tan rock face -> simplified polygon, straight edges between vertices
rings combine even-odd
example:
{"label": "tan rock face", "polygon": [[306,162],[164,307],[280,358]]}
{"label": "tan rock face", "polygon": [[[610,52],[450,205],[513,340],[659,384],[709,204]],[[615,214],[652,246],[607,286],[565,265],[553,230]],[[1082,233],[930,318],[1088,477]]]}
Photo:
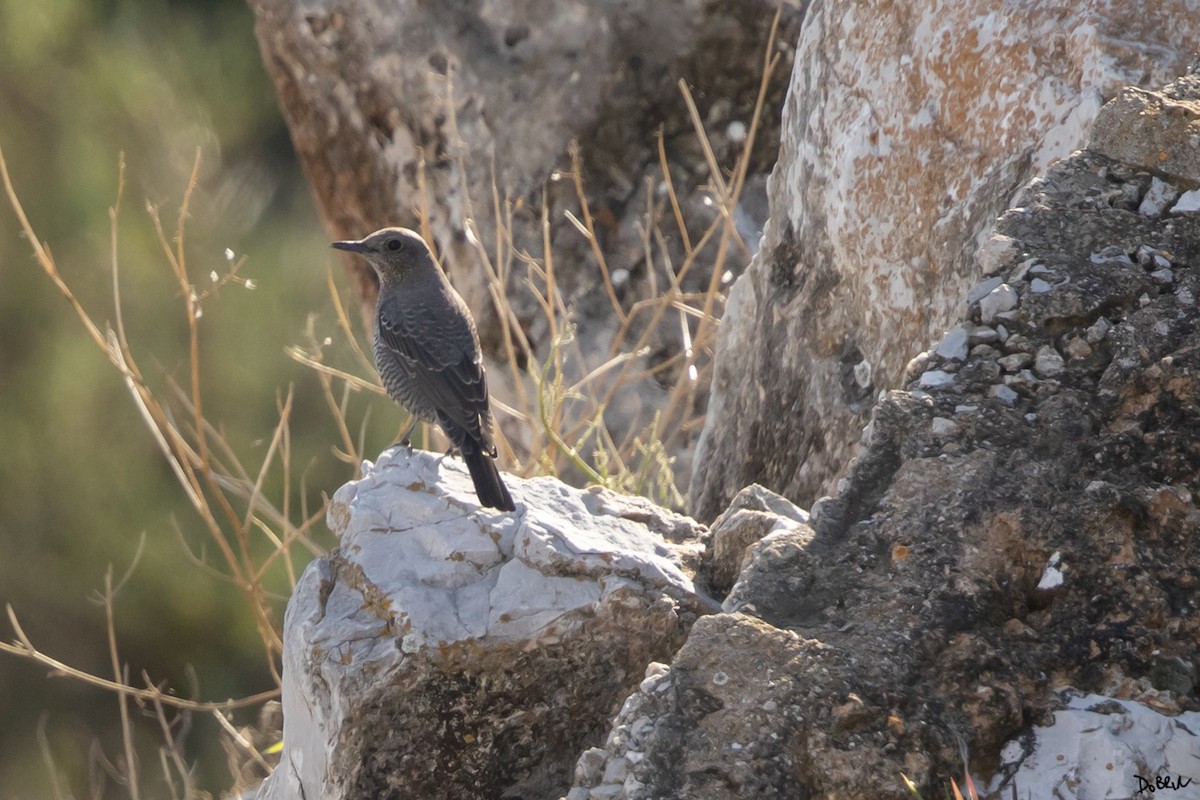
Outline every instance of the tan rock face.
{"label": "tan rock face", "polygon": [[896,387],[912,351],[938,339],[960,314],[964,292],[1003,252],[976,251],[984,234],[1021,184],[1052,161],[1083,145],[1101,104],[1127,82],[1158,86],[1184,70],[1200,30],[1200,19],[1183,0],[1134,4],[1116,0],[1087,5],[878,2],[814,2],[799,41],[784,121],[779,165],[769,183],[771,218],[760,253],[734,287],[722,328],[708,421],[695,460],[691,507],[697,519],[712,520],[742,486],[756,481],[805,505],[832,487],[831,480],[847,466],[878,390]]}

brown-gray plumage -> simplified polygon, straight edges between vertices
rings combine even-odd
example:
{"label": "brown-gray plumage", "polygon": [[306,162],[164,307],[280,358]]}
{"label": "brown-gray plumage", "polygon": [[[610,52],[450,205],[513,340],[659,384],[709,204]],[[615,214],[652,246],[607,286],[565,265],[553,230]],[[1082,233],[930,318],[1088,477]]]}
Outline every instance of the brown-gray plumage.
{"label": "brown-gray plumage", "polygon": [[419,419],[438,423],[465,460],[479,499],[482,506],[513,512],[515,505],[497,470],[488,393],[476,327],[466,304],[447,280],[424,241],[416,232],[402,228],[384,228],[358,241],[333,242],[334,248],[362,254],[378,275],[380,285],[376,315],[375,354],[378,370],[389,395]]}

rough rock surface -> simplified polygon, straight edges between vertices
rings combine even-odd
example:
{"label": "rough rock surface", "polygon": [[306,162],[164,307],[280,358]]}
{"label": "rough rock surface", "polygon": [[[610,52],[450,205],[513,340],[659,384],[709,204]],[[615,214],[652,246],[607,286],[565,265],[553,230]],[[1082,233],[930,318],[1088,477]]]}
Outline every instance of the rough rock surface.
{"label": "rough rock surface", "polygon": [[808,512],[795,506],[785,498],[756,484],[744,488],[729,506],[713,524],[710,531],[711,540],[706,550],[705,564],[701,571],[708,581],[707,588],[714,597],[724,597],[733,586],[741,569],[747,549],[757,541],[778,531],[790,531],[807,524],[809,520]]}
{"label": "rough rock surface", "polygon": [[570,785],[572,764],[580,751],[598,741],[616,703],[640,678],[646,663],[669,657],[708,602],[694,594],[691,576],[699,563],[701,526],[642,502],[599,491],[579,492],[551,479],[522,480],[506,476],[519,509],[514,515],[485,511],[476,506],[469,477],[457,460],[394,448],[335,494],[327,515],[340,547],[308,566],[287,609],[284,638],[284,747],[279,768],[259,792],[259,798],[438,798],[557,797]]}
{"label": "rough rock surface", "polygon": [[[1200,710],[1197,670],[1200,660],[1200,424],[1200,216],[1168,209],[1145,213],[1145,199],[1159,180],[1181,195],[1200,184],[1200,174],[1160,174],[1157,154],[1146,163],[1122,163],[1090,150],[1060,161],[1026,187],[996,225],[985,251],[993,254],[964,319],[940,343],[908,364],[904,389],[890,392],[877,404],[839,495],[816,503],[809,524],[771,534],[754,544],[721,614],[700,619],[669,668],[656,670],[627,701],[604,748],[578,764],[571,798],[909,797],[899,775],[910,775],[926,797],[941,797],[967,758],[978,785],[993,784],[1003,797],[1047,797],[1044,728],[1090,713],[1112,715],[1109,731],[1142,726],[1113,745],[1123,752],[1096,763],[1104,735],[1093,730],[1062,771],[1081,778],[1061,785],[1063,797],[1130,797],[1138,776],[1200,779],[1200,763],[1171,749],[1195,744],[1189,713]],[[1200,102],[1200,77],[1187,76],[1161,94],[1183,102]],[[1109,698],[1113,705],[1063,703],[1068,691]],[[983,325],[985,301],[997,291],[1010,296]],[[1106,112],[1104,125],[1129,126],[1132,121]],[[1171,105],[1158,101],[1141,105],[1143,115]]]}
{"label": "rough rock surface", "polygon": [[[742,487],[755,481],[804,505],[832,489],[831,482],[848,464],[879,389],[896,388],[911,352],[953,324],[966,289],[1007,256],[1001,243],[975,251],[1018,188],[1052,161],[1083,145],[1089,126],[1103,103],[1126,84],[1156,86],[1183,72],[1200,36],[1200,18],[1191,0],[1103,1],[1078,4],[994,3],[989,0],[943,3],[854,1],[812,3],[799,40],[783,122],[779,163],[769,182],[770,219],[759,254],[732,289],[721,327],[707,423],[695,456],[690,511],[701,521],[712,520]],[[1179,150],[1197,151],[1179,139]]]}

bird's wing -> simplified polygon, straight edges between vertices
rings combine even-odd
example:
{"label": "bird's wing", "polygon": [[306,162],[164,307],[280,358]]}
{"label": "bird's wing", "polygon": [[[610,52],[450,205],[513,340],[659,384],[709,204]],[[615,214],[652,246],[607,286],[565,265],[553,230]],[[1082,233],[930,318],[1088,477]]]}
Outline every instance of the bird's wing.
{"label": "bird's wing", "polygon": [[[417,303],[410,299],[403,302],[393,298],[382,301],[378,310],[378,329],[380,341],[400,358],[413,383],[414,390],[426,398],[435,410],[444,429],[447,421],[466,432],[489,451],[493,449],[491,437],[487,387],[476,334],[467,316],[438,298],[426,303]],[[455,431],[447,429],[447,434],[455,441]]]}

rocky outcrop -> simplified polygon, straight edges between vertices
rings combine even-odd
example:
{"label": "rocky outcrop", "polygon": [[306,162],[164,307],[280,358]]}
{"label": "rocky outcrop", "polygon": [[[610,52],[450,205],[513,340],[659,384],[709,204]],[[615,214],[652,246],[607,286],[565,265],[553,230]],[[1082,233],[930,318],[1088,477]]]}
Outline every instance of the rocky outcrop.
{"label": "rocky outcrop", "polygon": [[910,354],[954,323],[965,291],[985,273],[994,273],[1003,252],[976,249],[1019,187],[1053,160],[1081,146],[1102,103],[1125,84],[1158,85],[1183,71],[1200,35],[1200,19],[1190,1],[1170,0],[1136,3],[1113,0],[1082,4],[1001,4],[972,0],[952,4],[853,2],[813,2],[799,41],[783,123],[779,164],[769,183],[770,220],[760,252],[733,288],[722,323],[706,427],[694,459],[690,512],[701,521],[714,519],[742,487],[755,481],[804,505],[833,488],[833,480],[848,464],[879,391],[897,387]]}
{"label": "rocky outcrop", "polygon": [[[1200,651],[1200,347],[1200,175],[1194,163],[1200,79],[1191,75],[1156,94],[1130,88],[1100,112],[1090,146],[1018,189],[1023,177],[1075,143],[1124,70],[1140,81],[1178,58],[1171,46],[1140,49],[1130,41],[1191,38],[1192,16],[1165,17],[1167,6],[1092,4],[1085,10],[943,8],[926,15],[905,5],[816,4],[789,105],[791,135],[773,185],[775,215],[760,260],[735,289],[723,329],[721,385],[697,476],[698,509],[719,517],[701,557],[702,525],[608,493],[573,491],[550,479],[511,482],[520,507],[514,516],[479,511],[458,462],[392,451],[334,497],[329,518],[342,544],[306,571],[285,619],[285,753],[259,797],[540,797],[599,798],[910,797],[901,774],[934,798],[965,768],[998,795],[1036,796],[1051,785],[1064,797],[1131,796],[1145,779],[1191,777]],[[758,486],[725,503],[754,478],[794,498],[815,495],[853,449],[857,454],[834,494],[805,512]],[[320,47],[352,49],[334,12],[300,17]],[[868,52],[864,75],[893,76],[893,84],[864,94],[857,58]],[[338,88],[348,108],[367,108],[365,82]],[[904,368],[902,355],[936,329],[941,338]],[[401,126],[386,129],[374,146],[402,150]],[[299,54],[280,63],[307,81]],[[726,594],[719,614],[702,595]],[[1061,753],[1064,736],[1079,743],[1074,755]],[[995,225],[985,221],[1015,197]]]}
{"label": "rocky outcrop", "polygon": [[[998,796],[1128,797],[1144,787],[1137,780],[1200,778],[1194,758],[1200,633],[1200,317],[1200,220],[1189,201],[1200,180],[1182,158],[1200,105],[1200,77],[1188,76],[1152,97],[1131,88],[1103,112],[1090,149],[1060,162],[1022,189],[987,239],[985,269],[960,322],[907,367],[903,389],[890,392],[876,405],[839,495],[816,503],[808,525],[780,516],[781,527],[753,544],[721,614],[701,619],[669,666],[655,666],[623,707],[605,744],[580,758],[570,798],[910,797],[900,775],[910,776],[925,796],[940,797],[965,766]],[[1178,139],[1110,152],[1116,131],[1174,127]],[[1061,746],[1070,730],[1087,734]]]}
{"label": "rocky outcrop", "polygon": [[694,593],[692,579],[700,558],[702,527],[643,501],[600,491],[579,492],[551,479],[507,479],[519,506],[515,515],[485,511],[476,506],[470,479],[457,460],[394,448],[336,493],[328,510],[329,525],[339,538],[339,548],[308,566],[288,606],[284,635],[284,748],[278,768],[257,795],[264,800],[290,798],[435,798],[558,797],[569,785],[577,753],[598,742],[616,704],[640,679],[646,663],[670,658],[697,615],[711,609],[708,601]]}

